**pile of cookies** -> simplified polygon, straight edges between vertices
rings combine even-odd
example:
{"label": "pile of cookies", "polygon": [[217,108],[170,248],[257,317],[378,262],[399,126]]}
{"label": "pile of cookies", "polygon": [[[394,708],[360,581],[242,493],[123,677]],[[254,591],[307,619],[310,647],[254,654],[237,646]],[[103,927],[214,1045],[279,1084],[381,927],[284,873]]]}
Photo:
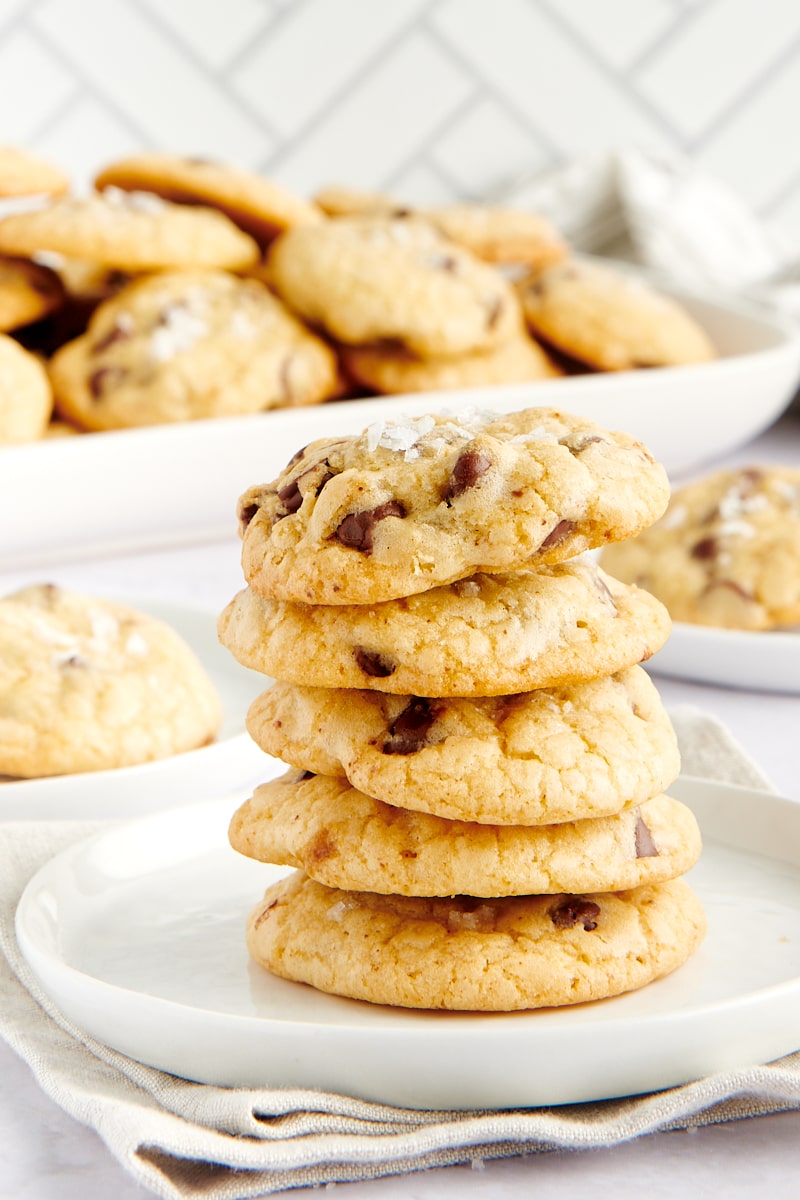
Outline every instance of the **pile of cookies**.
{"label": "pile of cookies", "polygon": [[174,629],[157,618],[108,599],[77,593],[52,584],[38,584],[0,598],[0,777],[21,779],[112,769],[157,760],[212,743],[222,723],[222,704],[212,680],[192,649]]}
{"label": "pile of cookies", "polygon": [[196,158],[145,153],[110,164],[97,175],[93,194],[75,197],[63,172],[13,147],[0,147],[0,201],[36,193],[37,202],[0,218],[0,443],[81,431],[98,431],[264,411],[340,398],[545,380],[576,371],[603,371],[704,361],[715,355],[708,337],[680,306],[614,270],[577,261],[553,225],[535,214],[476,204],[412,210],[389,198],[329,187],[308,200],[257,174]]}
{"label": "pile of cookies", "polygon": [[263,749],[293,766],[284,776],[259,788],[231,820],[230,843],[252,859],[298,868],[269,889],[250,917],[247,936],[251,956],[271,972],[336,994],[403,1007],[487,1011],[539,1008],[603,998],[644,985],[685,962],[705,933],[702,907],[681,876],[701,852],[692,812],[663,793],[680,769],[675,737],[656,691],[639,665],[667,639],[670,618],[656,598],[605,575],[583,551],[633,536],[663,513],[669,491],[663,470],[636,440],[548,408],[503,415],[471,411],[372,425],[362,435],[317,441],[298,452],[274,482],[247,490],[239,502],[246,586],[220,615],[219,637],[239,661],[276,679],[248,713],[248,732]]}

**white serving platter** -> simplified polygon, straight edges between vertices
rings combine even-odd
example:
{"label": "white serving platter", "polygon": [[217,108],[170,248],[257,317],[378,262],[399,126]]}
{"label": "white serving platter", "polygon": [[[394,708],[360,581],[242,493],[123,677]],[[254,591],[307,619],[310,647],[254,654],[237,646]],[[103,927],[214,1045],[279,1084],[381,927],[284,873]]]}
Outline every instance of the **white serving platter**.
{"label": "white serving platter", "polygon": [[710,924],[707,939],[693,958],[674,974],[630,995],[559,1010],[489,1015],[407,1011],[334,997],[271,976],[248,962],[244,942],[244,918],[267,884],[285,872],[238,856],[228,847],[225,834],[235,797],[158,815],[78,844],[51,861],[30,881],[17,910],[17,934],[23,954],[40,984],[64,1015],[93,1038],[148,1065],[197,1081],[234,1086],[295,1086],[321,1088],[400,1106],[463,1109],[549,1105],[587,1101],[667,1088],[720,1071],[771,1060],[800,1048],[800,804],[746,789],[684,778],[670,791],[693,807],[703,829],[705,852],[689,878],[704,903]]}
{"label": "white serving platter", "polygon": [[123,603],[163,620],[175,629],[196,653],[221,697],[224,719],[217,739],[211,744],[161,760],[113,770],[0,782],[0,820],[67,819],[130,819],[177,805],[182,806],[252,785],[273,776],[282,765],[265,755],[250,739],[243,724],[249,703],[270,684],[268,678],[242,666],[217,641],[214,613],[146,600],[120,598]]}
{"label": "white serving platter", "polygon": [[270,481],[296,450],[319,436],[357,432],[375,420],[469,406],[509,411],[533,405],[554,406],[591,418],[602,425],[630,432],[644,441],[672,474],[687,471],[741,445],[769,426],[789,404],[800,376],[800,341],[794,326],[757,308],[725,298],[705,298],[670,288],[707,330],[722,356],[714,362],[683,367],[570,377],[534,383],[339,402],[262,414],[56,439],[0,449],[0,570],[26,568],[39,563],[231,536],[235,529],[235,501],[248,485]]}
{"label": "white serving platter", "polygon": [[800,694],[800,630],[758,632],[728,629],[674,622],[668,642],[645,665],[652,674],[747,690]]}

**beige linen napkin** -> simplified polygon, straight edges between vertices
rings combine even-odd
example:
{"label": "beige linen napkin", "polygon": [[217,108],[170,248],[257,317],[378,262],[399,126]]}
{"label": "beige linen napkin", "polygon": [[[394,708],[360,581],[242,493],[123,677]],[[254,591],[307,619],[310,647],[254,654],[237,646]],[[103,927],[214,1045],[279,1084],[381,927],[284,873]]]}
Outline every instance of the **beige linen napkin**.
{"label": "beige linen napkin", "polygon": [[[432,1112],[393,1108],[338,1095],[294,1088],[228,1089],[194,1084],[140,1065],[82,1035],[59,1015],[28,972],[14,936],[14,912],[21,892],[33,873],[56,853],[105,825],[99,824],[13,822],[0,827],[0,1034],[29,1064],[43,1090],[72,1116],[96,1130],[120,1162],[143,1184],[162,1197],[237,1200],[293,1187],[372,1178],[432,1167],[565,1148],[606,1147],[654,1131],[704,1125],[800,1107],[800,1052],[772,1064],[731,1071],[652,1095],[562,1107],[504,1111]],[[771,786],[719,723],[696,710],[681,709],[672,713],[681,744],[685,772],[761,787]]]}

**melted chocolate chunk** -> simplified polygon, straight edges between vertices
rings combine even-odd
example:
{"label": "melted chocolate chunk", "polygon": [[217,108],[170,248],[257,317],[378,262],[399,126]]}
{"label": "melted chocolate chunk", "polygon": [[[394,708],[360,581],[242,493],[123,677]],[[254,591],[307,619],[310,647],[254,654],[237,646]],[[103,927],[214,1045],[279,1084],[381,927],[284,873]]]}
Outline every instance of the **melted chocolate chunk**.
{"label": "melted chocolate chunk", "polygon": [[476,448],[464,450],[457,460],[449,477],[445,492],[445,499],[449,500],[459,496],[476,485],[477,481],[490,470],[493,464],[492,458],[486,451]]}
{"label": "melted chocolate chunk", "polygon": [[718,552],[719,546],[716,538],[712,537],[706,537],[697,542],[691,549],[691,557],[700,560],[707,560],[715,558]]}
{"label": "melted chocolate chunk", "polygon": [[389,728],[390,736],[382,747],[383,754],[398,754],[403,755],[415,753],[429,744],[429,733],[436,720],[442,713],[444,706],[436,704],[425,698],[412,697],[411,701]]}
{"label": "melted chocolate chunk", "polygon": [[558,928],[571,928],[581,923],[585,931],[593,931],[597,926],[596,918],[600,913],[600,906],[594,902],[585,900],[578,897],[569,897],[550,912],[552,923]]}
{"label": "melted chocolate chunk", "polygon": [[559,522],[541,544],[540,549],[544,550],[558,544],[566,539],[575,530],[575,522],[566,519]]}
{"label": "melted chocolate chunk", "polygon": [[356,646],[353,651],[357,664],[363,673],[369,676],[382,678],[392,676],[398,665],[379,652],[371,651],[361,646]]}
{"label": "melted chocolate chunk", "polygon": [[639,815],[637,818],[635,829],[635,849],[637,858],[649,857],[656,856],[660,853],[649,828],[643,818]]}
{"label": "melted chocolate chunk", "polygon": [[91,354],[96,355],[102,352],[116,342],[128,339],[131,335],[130,331],[122,327],[118,324],[114,324],[107,334],[106,334],[92,345]]}
{"label": "melted chocolate chunk", "polygon": [[505,307],[503,299],[498,297],[491,302],[488,308],[486,321],[487,329],[491,330],[496,326]]}
{"label": "melted chocolate chunk", "polygon": [[380,521],[390,517],[405,518],[406,510],[398,501],[388,501],[373,509],[351,514],[345,517],[336,530],[333,536],[344,546],[368,554],[372,552],[375,525]]}
{"label": "melted chocolate chunk", "polygon": [[254,503],[252,504],[242,506],[239,511],[239,519],[243,527],[246,528],[255,516],[259,509],[259,505]]}
{"label": "melted chocolate chunk", "polygon": [[96,400],[101,399],[105,392],[118,383],[128,374],[122,367],[103,367],[89,375],[88,384],[92,397]]}
{"label": "melted chocolate chunk", "polygon": [[298,485],[298,480],[292,480],[276,493],[281,503],[286,510],[286,515],[294,513],[301,507],[303,500],[303,496]]}

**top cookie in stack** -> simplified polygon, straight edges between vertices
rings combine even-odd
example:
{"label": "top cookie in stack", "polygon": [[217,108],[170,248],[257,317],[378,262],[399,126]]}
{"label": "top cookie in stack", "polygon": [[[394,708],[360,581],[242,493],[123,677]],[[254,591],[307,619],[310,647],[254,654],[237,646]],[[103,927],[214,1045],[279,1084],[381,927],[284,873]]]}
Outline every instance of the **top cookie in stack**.
{"label": "top cookie in stack", "polygon": [[251,708],[247,725],[256,742],[297,769],[258,790],[232,819],[231,844],[252,858],[301,868],[272,888],[252,915],[247,939],[252,956],[270,971],[346,996],[412,1007],[497,1010],[576,1003],[641,986],[681,964],[703,936],[703,912],[680,876],[700,854],[699,834],[691,812],[662,793],[679,770],[675,738],[654,688],[637,664],[661,646],[670,628],[666,610],[648,594],[605,575],[579,552],[626,537],[655,520],[667,503],[666,475],[636,440],[545,408],[508,415],[468,412],[372,427],[359,436],[317,442],[298,453],[273,484],[249,489],[239,504],[248,584],[220,617],[220,637],[242,663],[279,679]]}
{"label": "top cookie in stack", "polygon": [[545,408],[534,408],[508,415],[470,410],[400,422],[378,421],[359,436],[315,441],[298,453],[271,485],[251,488],[240,500],[244,574],[251,587],[262,596],[309,604],[367,604],[416,594],[483,572],[492,574],[563,562],[584,550],[628,538],[656,520],[666,506],[670,489],[663,469],[640,443],[626,434],[607,432],[588,420]]}

